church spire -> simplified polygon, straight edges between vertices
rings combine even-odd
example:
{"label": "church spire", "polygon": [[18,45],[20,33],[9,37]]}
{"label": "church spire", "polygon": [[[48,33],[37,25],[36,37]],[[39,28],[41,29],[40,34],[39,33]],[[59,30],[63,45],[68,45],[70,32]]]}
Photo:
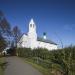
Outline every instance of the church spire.
{"label": "church spire", "polygon": [[32,17],[29,24],[35,24],[33,19]]}

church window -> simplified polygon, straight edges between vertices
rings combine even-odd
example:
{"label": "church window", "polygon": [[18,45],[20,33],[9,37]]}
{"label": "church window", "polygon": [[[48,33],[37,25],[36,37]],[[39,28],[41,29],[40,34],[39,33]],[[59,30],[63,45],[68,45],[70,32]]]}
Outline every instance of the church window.
{"label": "church window", "polygon": [[32,24],[30,24],[30,27],[32,27]]}
{"label": "church window", "polygon": [[34,28],[34,23],[33,26]]}

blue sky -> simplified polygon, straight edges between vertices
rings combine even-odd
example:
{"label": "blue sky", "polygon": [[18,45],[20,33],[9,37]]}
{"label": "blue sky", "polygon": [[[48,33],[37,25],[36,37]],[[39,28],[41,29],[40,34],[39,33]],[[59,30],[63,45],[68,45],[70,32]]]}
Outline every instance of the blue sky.
{"label": "blue sky", "polygon": [[38,36],[42,36],[41,37],[43,36],[43,32],[46,32],[47,34],[47,38],[52,40],[59,44],[60,47],[61,45],[60,39],[62,41],[63,45],[63,46],[67,46],[72,44],[75,45],[75,1],[73,0],[0,0],[0,10],[2,10],[4,12],[5,16],[6,17],[8,21],[11,25],[13,27],[17,25],[21,30],[24,34],[25,33],[28,31],[28,24],[31,18],[33,18],[37,26],[37,30]]}

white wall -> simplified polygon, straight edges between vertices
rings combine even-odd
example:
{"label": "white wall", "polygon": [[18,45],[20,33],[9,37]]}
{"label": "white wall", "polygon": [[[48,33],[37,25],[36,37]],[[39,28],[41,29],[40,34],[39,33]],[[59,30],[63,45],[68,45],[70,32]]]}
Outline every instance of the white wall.
{"label": "white wall", "polygon": [[21,38],[19,42],[17,43],[17,47],[19,47],[24,48],[24,47],[33,49],[36,48],[45,48],[49,50],[57,49],[57,45],[52,44],[39,41],[35,40],[36,39],[31,39],[31,38],[24,34]]}
{"label": "white wall", "polygon": [[26,35],[24,34],[21,38],[17,45],[17,47],[19,47],[24,48],[24,47],[33,49],[36,48],[45,48],[49,50],[57,49],[57,45],[52,44],[39,41],[35,40],[36,39],[31,39]]}
{"label": "white wall", "polygon": [[21,38],[17,44],[17,47],[27,47],[28,45],[28,39],[27,35],[24,34]]}
{"label": "white wall", "polygon": [[37,41],[38,44],[37,45],[38,48],[45,48],[49,50],[57,49],[57,45],[52,44],[43,42]]}

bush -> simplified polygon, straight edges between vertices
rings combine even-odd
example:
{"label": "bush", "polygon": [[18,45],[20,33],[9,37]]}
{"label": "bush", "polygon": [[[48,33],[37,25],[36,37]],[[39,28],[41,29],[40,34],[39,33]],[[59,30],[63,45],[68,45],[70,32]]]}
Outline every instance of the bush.
{"label": "bush", "polygon": [[[55,68],[59,69],[60,72],[64,72],[61,74],[66,75],[74,75],[75,73],[75,47],[69,47],[65,48],[56,50],[49,51],[46,49],[39,48],[37,49],[32,50],[29,48],[19,48],[16,50],[18,55],[18,56],[31,59],[33,63],[35,63],[43,67],[49,69],[53,69],[51,68],[55,69],[53,68],[57,69]],[[55,67],[51,66],[53,65],[57,67]]]}

